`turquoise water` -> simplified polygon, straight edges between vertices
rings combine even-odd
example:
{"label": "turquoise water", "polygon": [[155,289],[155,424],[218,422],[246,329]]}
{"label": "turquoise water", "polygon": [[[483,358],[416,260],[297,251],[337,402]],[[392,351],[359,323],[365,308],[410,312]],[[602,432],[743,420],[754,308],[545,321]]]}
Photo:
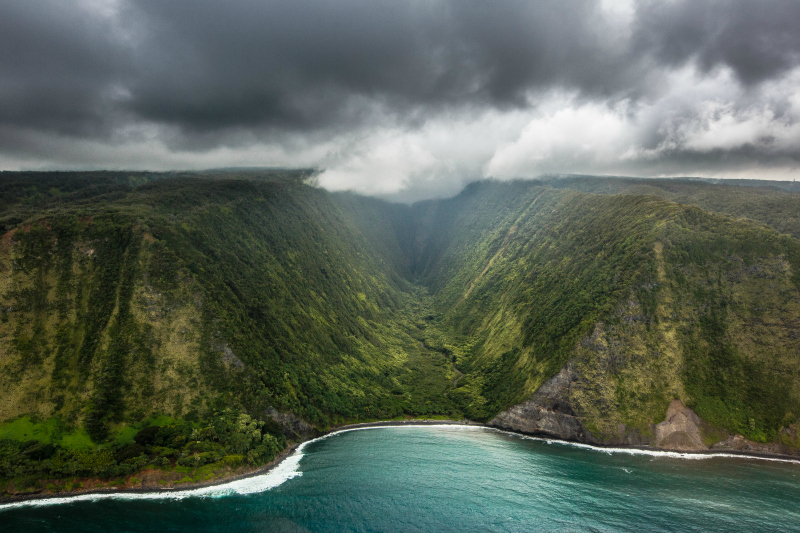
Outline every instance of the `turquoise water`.
{"label": "turquoise water", "polygon": [[800,464],[726,457],[693,459],[666,454],[611,453],[574,445],[530,439],[480,428],[419,426],[348,431],[309,443],[270,474],[188,494],[128,495],[55,504],[28,504],[0,509],[0,531],[203,531],[226,532],[253,531],[794,531],[800,531]]}

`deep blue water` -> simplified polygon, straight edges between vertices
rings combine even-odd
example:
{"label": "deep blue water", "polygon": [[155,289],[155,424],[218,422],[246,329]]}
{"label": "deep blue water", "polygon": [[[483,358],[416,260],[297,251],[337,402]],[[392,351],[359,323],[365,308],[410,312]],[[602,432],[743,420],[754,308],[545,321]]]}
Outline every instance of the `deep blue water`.
{"label": "deep blue water", "polygon": [[480,428],[419,426],[348,431],[312,442],[268,475],[188,494],[124,496],[45,505],[29,504],[0,508],[0,531],[203,531],[226,532],[253,531],[752,531],[800,531],[800,464],[725,457],[693,459],[666,454],[640,454],[600,451],[574,445],[534,440]]}

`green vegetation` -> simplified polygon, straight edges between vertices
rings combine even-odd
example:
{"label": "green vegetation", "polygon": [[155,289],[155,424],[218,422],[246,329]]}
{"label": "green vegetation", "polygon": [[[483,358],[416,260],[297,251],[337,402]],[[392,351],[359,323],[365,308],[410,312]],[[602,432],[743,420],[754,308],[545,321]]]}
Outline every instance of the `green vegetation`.
{"label": "green vegetation", "polygon": [[652,179],[622,178],[605,178],[574,176],[565,178],[545,179],[542,183],[552,187],[565,188],[598,194],[650,195],[659,197],[676,203],[694,205],[713,212],[726,214],[738,218],[745,218],[761,222],[781,233],[789,234],[800,239],[800,184],[784,181],[746,180]]}
{"label": "green vegetation", "polygon": [[[241,466],[262,464],[271,460],[287,445],[279,426],[273,421],[264,422],[235,411],[226,410],[215,414],[201,424],[184,421],[167,425],[147,425],[135,432],[132,443],[110,442],[95,446],[83,430],[74,431],[57,440],[58,431],[47,433],[58,420],[52,419],[46,423],[34,424],[27,418],[4,424],[0,441],[0,481],[4,481],[7,489],[12,486],[15,493],[40,489],[47,479],[63,480],[71,478],[94,477],[109,480],[108,486],[123,484],[128,476],[144,469],[155,469],[192,474],[191,481],[200,481]],[[26,427],[37,433],[38,439],[25,439]],[[67,482],[62,481],[48,490],[67,489]]]}
{"label": "green vegetation", "polygon": [[710,424],[759,442],[774,442],[781,429],[797,422],[799,362],[796,318],[798,310],[797,256],[798,244],[795,239],[762,229],[760,225],[734,221],[690,207],[682,207],[654,233],[652,275],[641,284],[582,341],[572,365],[583,377],[571,394],[597,436],[613,440],[621,423],[646,435],[652,424],[662,420],[669,399],[680,398]]}
{"label": "green vegetation", "polygon": [[454,198],[404,206],[349,194],[331,194],[305,184],[307,170],[203,174],[55,173],[3,173],[0,186],[0,441],[3,481],[16,492],[46,479],[75,484],[78,478],[122,479],[146,468],[166,470],[193,482],[271,460],[297,434],[275,412],[288,413],[320,430],[348,422],[424,416],[485,420],[528,397],[568,362],[576,376],[569,400],[594,437],[613,443],[633,432],[645,439],[678,397],[714,426],[764,443],[786,438],[782,432],[800,416],[800,246],[795,226],[800,194],[777,188],[738,187],[690,181],[569,178],[536,182],[474,183]]}
{"label": "green vegetation", "polygon": [[49,420],[45,423],[34,423],[27,415],[14,420],[8,421],[0,425],[0,440],[30,441],[34,440],[42,444],[48,444],[52,442],[54,435],[60,435],[62,430],[55,419]]}
{"label": "green vegetation", "polygon": [[[461,380],[469,416],[483,420],[530,394],[569,359],[576,344],[644,274],[641,269],[653,253],[647,235],[652,232],[652,211],[659,206],[650,199],[595,197],[537,187],[523,182],[505,185],[474,185],[443,210],[439,205],[436,224],[450,245],[433,247],[431,253],[442,255],[429,261],[436,266],[423,274],[423,280],[437,290],[442,312],[447,314],[442,327],[470,340],[470,350],[463,350],[457,365],[467,375]],[[492,217],[487,229],[486,217]]]}

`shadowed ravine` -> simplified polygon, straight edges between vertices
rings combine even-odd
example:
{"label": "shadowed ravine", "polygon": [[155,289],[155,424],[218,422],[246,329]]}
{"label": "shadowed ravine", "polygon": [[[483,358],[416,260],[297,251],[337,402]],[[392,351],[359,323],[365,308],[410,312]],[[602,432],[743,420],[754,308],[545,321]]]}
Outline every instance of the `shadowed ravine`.
{"label": "shadowed ravine", "polygon": [[[1,183],[0,252],[0,498],[25,498],[71,491],[164,488],[174,489],[247,475],[273,460],[282,450],[334,428],[363,421],[438,418],[475,421],[518,432],[608,446],[798,455],[800,419],[800,246],[793,229],[757,208],[780,197],[786,217],[799,211],[800,194],[751,188],[742,204],[740,188],[655,179],[644,196],[637,181],[608,179],[476,182],[453,198],[400,205],[351,194],[333,194],[305,184],[303,172],[129,176],[123,173],[51,175],[19,172]],[[732,203],[708,205],[705,199],[712,193]]]}

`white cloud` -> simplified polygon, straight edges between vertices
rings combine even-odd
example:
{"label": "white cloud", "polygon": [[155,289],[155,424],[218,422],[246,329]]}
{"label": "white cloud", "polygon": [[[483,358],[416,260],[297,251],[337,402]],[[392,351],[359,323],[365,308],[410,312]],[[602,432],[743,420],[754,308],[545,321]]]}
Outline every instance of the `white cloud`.
{"label": "white cloud", "polygon": [[648,158],[657,158],[667,151],[686,150],[698,152],[731,151],[757,146],[764,153],[792,152],[797,150],[800,140],[800,98],[797,94],[796,88],[800,79],[800,69],[796,69],[780,79],[764,83],[760,86],[747,91],[733,81],[731,72],[723,71],[702,79],[696,72],[686,76],[685,72],[675,77],[683,83],[674,83],[674,91],[640,115],[651,122],[660,124],[659,129],[664,137],[660,144],[653,149],[641,149],[641,156]]}
{"label": "white cloud", "polygon": [[619,105],[616,109],[594,103],[576,105],[570,100],[550,103],[542,114],[537,114],[521,131],[518,139],[511,143],[499,146],[487,164],[485,170],[486,175],[499,178],[530,177],[543,173],[556,172],[590,172],[605,168],[619,160],[633,140],[625,105]]}
{"label": "white cloud", "polygon": [[[331,190],[349,190],[406,200],[454,194],[467,182],[484,177],[506,178],[533,177],[546,173],[624,174],[629,175],[686,175],[793,179],[800,171],[792,155],[799,152],[800,138],[800,69],[750,90],[740,86],[729,71],[718,70],[706,75],[691,66],[666,73],[661,93],[647,101],[607,103],[587,100],[555,91],[531,96],[528,108],[504,110],[486,109],[436,114],[417,125],[402,124],[393,113],[376,102],[364,102],[372,118],[359,128],[324,131],[314,135],[261,136],[232,132],[224,145],[204,150],[178,148],[171,141],[177,133],[169,128],[149,123],[123,127],[104,141],[68,139],[39,132],[7,132],[5,137],[17,143],[4,157],[0,149],[0,167],[8,169],[38,168],[191,169],[236,166],[312,166],[322,169],[318,183]],[[756,145],[761,154],[776,154],[771,164],[742,158],[698,163],[698,154],[741,150]],[[124,89],[112,96],[125,98]]]}
{"label": "white cloud", "polygon": [[89,13],[101,17],[111,19],[118,17],[121,10],[121,0],[80,0],[76,3]]}
{"label": "white cloud", "polygon": [[414,199],[455,193],[468,182],[483,177],[481,170],[496,148],[498,142],[507,142],[514,138],[526,121],[526,114],[518,111],[505,112],[489,111],[478,114],[463,116],[446,116],[429,120],[417,129],[402,128],[388,122],[378,128],[370,129],[355,137],[344,135],[330,143],[330,152],[317,164],[325,169],[319,177],[319,184],[332,190],[353,190],[367,194],[390,195],[404,199]]}
{"label": "white cloud", "polygon": [[412,136],[405,135],[401,132],[384,132],[376,138],[362,138],[348,144],[345,151],[330,156],[331,166],[319,176],[319,185],[332,190],[356,190],[368,194],[389,194],[398,192],[408,187],[410,181],[417,175],[430,174],[439,162],[436,157]]}

